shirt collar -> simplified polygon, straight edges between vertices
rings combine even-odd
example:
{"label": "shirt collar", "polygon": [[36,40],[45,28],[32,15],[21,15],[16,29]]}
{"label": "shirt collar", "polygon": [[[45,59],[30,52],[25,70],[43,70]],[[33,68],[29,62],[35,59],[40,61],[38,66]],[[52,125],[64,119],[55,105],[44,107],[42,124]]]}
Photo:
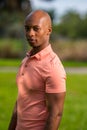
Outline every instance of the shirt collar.
{"label": "shirt collar", "polygon": [[48,46],[39,52],[32,56],[30,56],[32,50],[26,53],[26,57],[27,56],[30,58],[37,58],[39,60],[44,59],[42,58],[47,56],[45,55],[47,55],[52,51],[51,44],[48,45]]}

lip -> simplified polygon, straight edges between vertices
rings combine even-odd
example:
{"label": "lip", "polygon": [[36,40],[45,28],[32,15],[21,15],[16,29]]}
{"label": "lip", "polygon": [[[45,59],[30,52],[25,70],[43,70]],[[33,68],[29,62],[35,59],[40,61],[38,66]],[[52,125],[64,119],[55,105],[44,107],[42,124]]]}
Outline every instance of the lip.
{"label": "lip", "polygon": [[30,38],[32,39],[27,39],[30,43],[34,43],[35,41],[35,39]]}

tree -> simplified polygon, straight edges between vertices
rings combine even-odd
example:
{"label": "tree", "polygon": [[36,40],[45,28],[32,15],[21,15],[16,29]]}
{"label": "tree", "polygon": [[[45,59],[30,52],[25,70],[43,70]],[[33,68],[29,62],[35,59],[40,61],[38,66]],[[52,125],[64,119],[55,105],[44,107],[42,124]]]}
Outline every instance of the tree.
{"label": "tree", "polygon": [[13,11],[13,12],[16,11],[23,11],[27,12],[31,11],[31,5],[30,0],[0,0],[0,10],[4,11],[2,10]]}
{"label": "tree", "polygon": [[74,38],[77,37],[77,29],[76,29],[78,24],[81,19],[79,14],[77,12],[73,11],[69,11],[68,13],[63,16],[62,17],[61,22],[64,30],[64,27],[66,29],[66,33],[70,38]]}
{"label": "tree", "polygon": [[75,38],[73,39],[78,38],[87,38],[87,13],[83,18],[81,15],[74,11],[70,11],[68,12],[61,17],[61,20],[59,24],[55,25],[53,29],[54,31],[54,32],[63,37],[71,38]]}
{"label": "tree", "polygon": [[85,18],[82,18],[79,22],[78,26],[77,27],[78,37],[83,38],[87,38],[87,14],[83,17]]}
{"label": "tree", "polygon": [[28,13],[32,10],[30,0],[0,0],[0,13],[1,11],[0,18],[0,37],[6,36],[6,37],[8,36],[17,37],[15,36],[19,37],[21,36],[21,32],[23,31],[21,31],[24,20],[24,19]]}

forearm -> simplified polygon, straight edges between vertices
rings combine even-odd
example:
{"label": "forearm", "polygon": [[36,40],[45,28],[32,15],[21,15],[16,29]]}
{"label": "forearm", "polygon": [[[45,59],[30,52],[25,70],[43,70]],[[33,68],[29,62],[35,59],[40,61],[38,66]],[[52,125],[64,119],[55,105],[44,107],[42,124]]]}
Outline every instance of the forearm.
{"label": "forearm", "polygon": [[17,123],[17,107],[16,109],[17,105],[16,103],[11,119],[9,125],[8,130],[15,130]]}
{"label": "forearm", "polygon": [[65,91],[64,93],[60,93],[56,94],[58,93],[52,94],[47,94],[47,99],[48,103],[47,101],[47,106],[49,114],[46,124],[45,129],[43,130],[58,130],[62,116],[63,112],[64,103],[65,95]]}
{"label": "forearm", "polygon": [[63,114],[59,113],[55,115],[54,115],[51,113],[50,113],[46,123],[45,129],[43,130],[58,130],[60,123],[62,115]]}

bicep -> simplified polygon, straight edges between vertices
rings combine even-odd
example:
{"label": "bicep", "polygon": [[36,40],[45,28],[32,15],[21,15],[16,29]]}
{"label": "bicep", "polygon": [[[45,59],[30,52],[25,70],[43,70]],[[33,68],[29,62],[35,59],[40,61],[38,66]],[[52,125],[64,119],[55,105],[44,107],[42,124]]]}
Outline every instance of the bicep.
{"label": "bicep", "polygon": [[64,103],[66,92],[61,92],[63,93],[48,93],[46,94],[47,100],[47,104],[49,111],[57,112],[62,113],[63,109]]}

